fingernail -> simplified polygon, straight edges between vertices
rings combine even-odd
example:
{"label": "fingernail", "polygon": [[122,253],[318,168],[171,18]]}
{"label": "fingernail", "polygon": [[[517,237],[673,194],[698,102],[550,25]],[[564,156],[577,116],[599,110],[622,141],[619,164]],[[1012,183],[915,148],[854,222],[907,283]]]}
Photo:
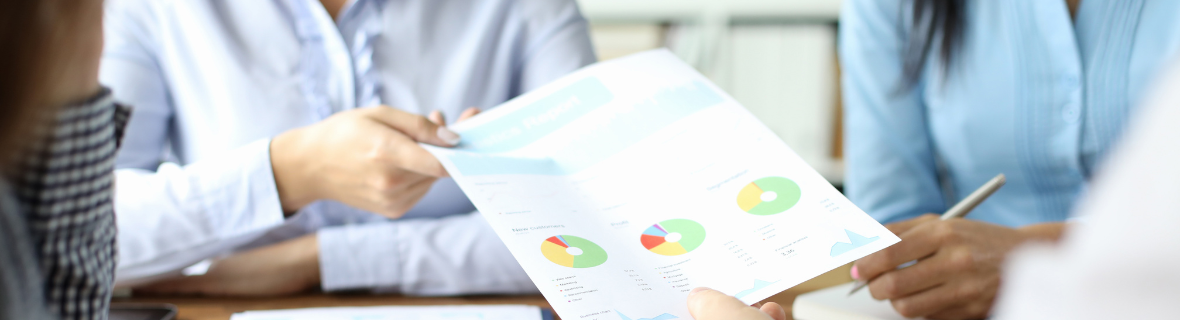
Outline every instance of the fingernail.
{"label": "fingernail", "polygon": [[440,126],[437,131],[437,136],[445,142],[450,145],[457,145],[460,141],[460,136],[456,133],[450,130],[445,127]]}
{"label": "fingernail", "polygon": [[853,279],[859,280],[859,275],[857,266],[854,265],[851,269],[850,274]]}
{"label": "fingernail", "polygon": [[712,290],[712,289],[705,287],[697,287],[693,289],[690,292],[689,296],[691,296],[699,292],[708,291]]}

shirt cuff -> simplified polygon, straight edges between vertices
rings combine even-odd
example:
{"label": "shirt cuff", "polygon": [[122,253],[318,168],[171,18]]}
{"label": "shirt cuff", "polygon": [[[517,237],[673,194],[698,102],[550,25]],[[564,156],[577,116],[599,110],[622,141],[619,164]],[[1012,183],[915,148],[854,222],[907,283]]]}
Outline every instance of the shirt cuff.
{"label": "shirt cuff", "polygon": [[397,225],[393,223],[367,223],[358,225],[348,225],[325,228],[318,231],[319,257],[322,289],[327,292],[345,290],[368,289],[376,287],[393,287],[401,282],[401,259],[397,242]]}
{"label": "shirt cuff", "polygon": [[[220,233],[224,236],[235,236],[282,224],[285,219],[279,197],[270,158],[270,138],[250,143],[234,151],[234,155],[218,159],[218,163],[199,163],[191,166],[194,176],[215,176],[224,180],[206,184],[205,196],[216,194],[222,196],[209,199],[234,199],[229,193],[236,193],[248,201],[230,201],[223,205],[229,205],[218,218],[221,218],[214,224],[222,227]],[[226,175],[214,175],[216,171],[235,167],[234,162],[241,163],[239,171]],[[231,186],[241,186],[241,189],[236,189]],[[211,172],[201,172],[207,169]]]}

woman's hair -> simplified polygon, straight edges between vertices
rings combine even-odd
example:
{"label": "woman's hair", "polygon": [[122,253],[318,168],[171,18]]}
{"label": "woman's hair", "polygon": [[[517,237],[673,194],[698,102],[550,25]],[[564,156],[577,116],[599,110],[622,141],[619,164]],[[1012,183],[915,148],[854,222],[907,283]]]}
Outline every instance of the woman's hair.
{"label": "woman's hair", "polygon": [[920,78],[924,67],[936,39],[940,41],[938,51],[942,64],[949,66],[953,62],[957,50],[963,41],[964,27],[964,0],[912,0],[912,23],[909,30],[907,47],[903,60],[904,66],[903,70],[907,88],[911,88],[916,85]]}
{"label": "woman's hair", "polygon": [[59,23],[77,15],[77,0],[16,0],[12,1],[0,1],[0,49],[0,93],[0,155],[0,173],[11,173],[24,145],[31,139],[35,125],[57,110],[45,100],[54,83],[50,83],[55,69],[53,63],[62,53],[54,51],[55,47],[72,37]]}

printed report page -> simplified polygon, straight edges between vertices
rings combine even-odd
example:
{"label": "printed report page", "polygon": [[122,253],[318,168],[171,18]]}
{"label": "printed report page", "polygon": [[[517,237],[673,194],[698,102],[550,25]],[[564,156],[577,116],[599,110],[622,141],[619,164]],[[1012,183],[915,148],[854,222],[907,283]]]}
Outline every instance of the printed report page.
{"label": "printed report page", "polygon": [[684,301],[693,287],[710,287],[752,304],[835,268],[896,243],[900,240],[844,197],[748,111],[685,63],[666,50],[654,50],[590,66],[451,128],[463,136],[457,148],[429,147],[488,221],[562,319],[691,319]]}

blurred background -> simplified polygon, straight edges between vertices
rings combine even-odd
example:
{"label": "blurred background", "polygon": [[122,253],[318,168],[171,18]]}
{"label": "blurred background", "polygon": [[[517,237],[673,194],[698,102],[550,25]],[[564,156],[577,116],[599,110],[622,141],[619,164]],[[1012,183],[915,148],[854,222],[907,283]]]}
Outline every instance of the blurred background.
{"label": "blurred background", "polygon": [[600,60],[607,60],[646,50],[667,47],[728,92],[773,130],[793,149],[836,186],[842,186],[843,176],[838,70],[836,52],[836,28],[841,0],[578,0],[584,14],[591,23],[592,38]]}

